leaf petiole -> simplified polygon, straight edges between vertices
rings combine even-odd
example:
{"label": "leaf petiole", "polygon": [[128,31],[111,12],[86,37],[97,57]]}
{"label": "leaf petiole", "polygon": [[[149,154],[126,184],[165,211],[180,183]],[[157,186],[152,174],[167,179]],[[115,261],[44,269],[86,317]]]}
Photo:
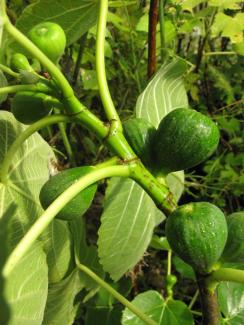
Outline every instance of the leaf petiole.
{"label": "leaf petiole", "polygon": [[104,106],[105,112],[110,122],[114,121],[113,122],[113,126],[115,130],[122,131],[122,127],[120,119],[114,106],[114,104],[110,94],[107,82],[106,75],[105,65],[104,52],[106,27],[106,23],[108,8],[108,0],[104,0],[100,2],[100,6],[99,17],[97,27],[96,51],[96,68],[98,84],[100,95]]}
{"label": "leaf petiole", "polygon": [[47,93],[51,93],[52,91],[53,90],[46,85],[42,83],[37,83],[35,84],[28,84],[18,85],[8,86],[0,88],[0,95],[14,93],[21,91],[29,91]]}
{"label": "leaf petiole", "polygon": [[235,269],[231,268],[219,268],[219,269],[214,271],[209,275],[208,279],[208,283],[214,283],[224,281],[228,281],[232,282],[243,283],[244,285],[244,270]]}
{"label": "leaf petiole", "polygon": [[78,268],[89,276],[102,287],[106,290],[116,299],[122,304],[130,310],[143,321],[147,324],[150,325],[156,325],[158,324],[146,315],[139,309],[118,292],[102,279],[96,275],[93,271],[86,266],[80,263],[76,256],[76,264]]}
{"label": "leaf petiole", "polygon": [[9,67],[2,64],[0,64],[0,70],[1,70],[6,73],[10,75],[15,78],[19,78],[20,76],[20,74],[14,71],[10,68]]}

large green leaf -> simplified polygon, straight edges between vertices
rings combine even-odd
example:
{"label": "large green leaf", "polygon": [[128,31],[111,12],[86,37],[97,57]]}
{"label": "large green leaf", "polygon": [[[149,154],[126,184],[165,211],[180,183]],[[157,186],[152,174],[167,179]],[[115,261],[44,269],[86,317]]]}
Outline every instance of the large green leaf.
{"label": "large green leaf", "polygon": [[223,37],[229,37],[232,43],[239,43],[243,42],[243,37],[244,23],[243,25],[244,17],[244,13],[237,13],[234,17],[227,15],[226,14],[222,12],[218,12],[215,17],[215,19],[211,29],[214,38],[220,35],[220,32]]}
{"label": "large green leaf", "polygon": [[79,306],[79,301],[75,302],[75,298],[78,293],[84,288],[80,281],[79,274],[78,270],[76,268],[67,278],[57,283],[53,284],[49,287],[48,298],[44,318],[42,325],[72,325],[75,318],[76,313]]}
{"label": "large green leaf", "polygon": [[41,247],[40,243],[36,243],[32,247],[16,266],[5,281],[5,292],[6,300],[10,308],[10,314],[11,316],[8,325],[24,325],[28,324],[33,325],[38,325],[42,324],[45,306],[47,298],[48,288],[48,270],[46,262],[46,257]]}
{"label": "large green leaf", "polygon": [[224,324],[233,325],[239,325],[244,324],[244,284],[235,283],[229,282],[222,282],[218,287],[218,299],[220,306],[221,311],[224,316]]}
{"label": "large green leaf", "polygon": [[[7,184],[0,183],[0,219],[14,201],[17,208],[15,213],[11,216],[8,243],[8,252],[13,248],[29,227],[42,212],[38,197],[41,187],[49,177],[48,160],[54,157],[51,149],[47,143],[36,133],[29,138],[18,150],[11,164],[11,168],[9,174],[9,180]],[[46,257],[43,251],[40,243],[35,243],[32,248],[21,260],[5,281],[5,292],[6,300],[11,311],[11,319],[9,324],[14,325],[29,324],[33,325],[41,323],[47,296],[48,276],[46,261]],[[0,111],[0,165],[10,145],[15,139],[26,127],[15,120],[12,114],[6,111]]]}
{"label": "large green leaf", "polygon": [[106,194],[103,213],[101,219],[102,224],[99,230],[99,236],[98,243],[100,260],[105,270],[109,272],[111,276],[114,280],[118,280],[122,275],[133,267],[142,257],[150,242],[154,227],[165,217],[158,210],[154,208],[154,203],[150,197],[134,182],[129,179],[113,178],[109,182]]}
{"label": "large green leaf", "polygon": [[[189,325],[193,325],[193,318],[191,312],[183,302],[170,299],[165,301],[162,296],[156,291],[151,290],[140,294],[131,302],[147,315],[151,318],[159,325],[182,325],[180,324]],[[126,308],[123,313],[122,322],[123,325],[144,325],[145,323],[133,313],[128,309]]]}
{"label": "large green leaf", "polygon": [[[84,289],[89,292],[87,296],[83,295],[85,301],[93,296],[99,288],[97,283],[94,281],[84,273],[80,271],[76,268],[68,277],[56,283],[51,284],[49,288],[47,304],[45,311],[45,315],[43,325],[69,325],[73,324],[79,304],[82,300],[81,298],[76,301],[76,296]],[[98,261],[97,250],[95,247],[87,245],[85,239],[85,227],[84,218],[79,220],[74,220],[69,223],[74,242],[76,252],[81,263],[87,266],[97,274],[98,276],[103,277],[104,273]]]}
{"label": "large green leaf", "polygon": [[[17,205],[16,215],[15,218],[25,231],[43,211],[39,202],[39,193],[42,186],[49,178],[49,162],[51,159],[55,159],[51,148],[41,137],[37,132],[28,138],[16,153],[10,167],[9,176],[9,180],[7,184],[0,183],[0,218],[12,201]],[[14,139],[27,127],[16,121],[12,114],[6,111],[0,111],[0,164],[1,164],[6,153]]]}
{"label": "large green leaf", "polygon": [[67,41],[68,45],[69,45],[76,41],[94,25],[96,24],[99,2],[98,0],[51,0],[53,1],[45,0],[40,0],[32,4],[27,7],[17,21],[17,26],[22,32],[26,34],[33,26],[43,21],[50,21],[58,23],[63,28],[65,32],[67,37]]}
{"label": "large green leaf", "polygon": [[9,231],[8,226],[12,216],[15,212],[15,206],[13,205],[8,208],[8,209],[4,214],[0,220],[0,241],[1,245],[0,254],[0,312],[0,324],[7,324],[9,320],[10,316],[10,312],[9,307],[7,303],[6,298],[4,294],[4,284],[5,286],[4,279],[2,274],[2,270],[6,261],[7,257],[8,247],[8,233]]}
{"label": "large green leaf", "polygon": [[73,243],[72,238],[67,222],[57,219],[52,222],[45,233],[43,237],[45,245],[45,250],[47,254],[47,261],[49,270],[48,274],[49,278],[49,283],[54,283],[58,282],[64,278],[74,266],[74,260],[72,252],[72,247]]}
{"label": "large green leaf", "polygon": [[138,98],[136,105],[136,117],[142,117],[146,119],[150,122],[157,128],[160,122],[164,116],[174,109],[188,106],[188,102],[187,97],[182,78],[182,76],[186,70],[186,64],[182,61],[178,61],[174,60],[170,63],[166,64],[162,66],[150,82],[142,93]]}

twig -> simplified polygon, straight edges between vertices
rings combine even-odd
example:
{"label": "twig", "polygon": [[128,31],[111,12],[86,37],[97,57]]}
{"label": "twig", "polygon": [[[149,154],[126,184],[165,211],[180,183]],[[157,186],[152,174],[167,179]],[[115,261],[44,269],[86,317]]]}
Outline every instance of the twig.
{"label": "twig", "polygon": [[208,56],[223,55],[237,55],[237,53],[233,51],[222,51],[224,52],[218,51],[214,51],[216,52],[207,52],[203,53],[204,56]]}
{"label": "twig", "polygon": [[199,290],[197,290],[191,300],[188,306],[189,310],[191,310],[197,299],[199,294]]}
{"label": "twig", "polygon": [[225,109],[229,107],[235,106],[239,104],[244,103],[244,99],[240,99],[240,100],[235,101],[232,103],[217,109],[216,110],[216,111],[220,111]]}
{"label": "twig", "polygon": [[89,33],[85,33],[80,39],[79,51],[78,54],[74,71],[73,76],[72,84],[75,86],[77,82],[78,75],[79,73],[80,65],[84,51],[85,43],[87,38],[87,34]]}
{"label": "twig", "polygon": [[[211,27],[214,21],[214,19],[217,13],[217,10],[215,10],[212,15],[209,22],[206,27],[205,35],[202,39],[200,36],[199,40],[199,44],[197,57],[195,69],[194,73],[198,73],[202,60],[204,49],[205,45],[209,35]],[[206,25],[206,22],[205,23]]]}
{"label": "twig", "polygon": [[21,76],[19,75],[21,74],[17,73],[8,67],[2,64],[0,64],[0,70],[1,70],[6,73],[10,75],[15,78],[19,78]]}

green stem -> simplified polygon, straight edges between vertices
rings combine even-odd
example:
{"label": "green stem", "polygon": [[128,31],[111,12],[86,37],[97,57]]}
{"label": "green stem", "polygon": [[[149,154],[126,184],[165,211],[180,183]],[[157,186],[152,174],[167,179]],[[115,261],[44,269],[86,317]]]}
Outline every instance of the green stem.
{"label": "green stem", "polygon": [[96,169],[100,168],[109,167],[107,166],[112,166],[121,165],[122,163],[121,159],[118,157],[114,157],[110,158],[101,163],[100,163],[96,165]]}
{"label": "green stem", "polygon": [[34,57],[39,60],[39,61],[47,70],[53,77],[55,81],[61,90],[65,98],[68,98],[74,96],[73,90],[72,88],[62,73],[54,63],[36,46],[23,34],[14,26],[11,23],[7,17],[4,26],[7,32],[20,44]]}
{"label": "green stem", "polygon": [[138,159],[137,157],[130,146],[129,145],[124,136],[120,131],[117,132],[113,131],[110,127],[108,135],[104,141],[111,150],[121,158],[127,161],[134,160]]}
{"label": "green stem", "polygon": [[21,91],[29,91],[47,93],[51,93],[52,91],[52,89],[42,83],[36,83],[38,84],[33,84],[17,85],[9,86],[0,88],[0,95],[5,94],[15,93]]}
{"label": "green stem", "polygon": [[76,165],[74,153],[73,154],[72,148],[67,135],[66,130],[66,123],[58,123],[59,128],[60,132],[63,142],[64,146],[70,161],[73,166],[75,166]]}
{"label": "green stem", "polygon": [[223,55],[237,55],[237,53],[233,51],[226,51],[220,52],[222,51],[218,51],[214,52],[206,52],[202,55],[207,56]]}
{"label": "green stem", "polygon": [[156,325],[158,324],[146,315],[138,308],[119,293],[112,287],[102,279],[99,277],[91,270],[86,266],[82,264],[76,259],[76,263],[78,268],[89,276],[97,283],[106,290],[116,299],[122,304],[126,307],[148,325]]}
{"label": "green stem", "polygon": [[101,139],[105,139],[108,136],[109,132],[109,128],[98,118],[92,113],[74,96],[71,97],[63,100],[64,105],[69,108],[69,113],[71,110],[71,115],[75,115],[75,118],[76,122],[82,123],[83,125],[91,131],[95,132],[96,136]]}
{"label": "green stem", "polygon": [[196,291],[190,302],[188,306],[189,310],[191,310],[197,299],[199,295],[199,290],[196,290]]}
{"label": "green stem", "polygon": [[27,251],[55,217],[62,208],[80,192],[92,184],[97,182],[102,179],[115,176],[124,177],[128,177],[130,173],[130,169],[128,165],[124,165],[122,166],[111,166],[96,170],[96,169],[88,174],[80,178],[61,194],[45,211],[37,220],[18,244],[12,252],[9,257],[3,269],[3,273],[4,277],[7,277]]}
{"label": "green stem", "polygon": [[109,128],[85,107],[82,105],[76,97],[73,97],[68,100],[64,101],[64,104],[69,106],[68,107],[76,114],[75,118],[76,122],[80,122],[90,130],[95,132],[96,136],[105,142],[110,149],[122,159],[128,160],[136,158],[136,156],[126,140],[122,132],[116,130],[110,127]]}
{"label": "green stem", "polygon": [[65,108],[62,102],[61,102],[56,98],[51,96],[47,96],[44,100],[44,104],[49,106],[50,107],[55,108],[53,109],[58,111],[57,112],[56,114],[60,113],[59,112],[59,110],[64,110]]}
{"label": "green stem", "polygon": [[172,213],[172,212],[177,206],[172,194],[169,190],[167,186],[164,185],[159,183],[153,175],[140,163],[134,165],[134,168],[132,168],[131,177],[134,180],[149,194],[154,201],[158,208],[165,213],[168,214]]}
{"label": "green stem", "polygon": [[2,64],[0,64],[0,70],[1,70],[6,73],[10,75],[15,78],[19,78],[21,76],[19,75],[21,74],[17,73],[8,67]]}
{"label": "green stem", "polygon": [[96,51],[96,66],[98,85],[100,94],[104,107],[106,115],[110,121],[114,121],[114,128],[121,131],[122,127],[121,122],[113,103],[109,90],[106,77],[105,62],[104,52],[104,48],[106,29],[106,23],[108,8],[108,0],[100,1],[100,9],[98,22],[97,27]]}
{"label": "green stem", "polygon": [[74,70],[72,81],[73,86],[75,86],[77,82],[78,77],[83,54],[88,32],[86,32],[86,33],[82,35],[79,41],[79,49],[77,58]]}
{"label": "green stem", "polygon": [[202,313],[198,311],[195,311],[191,310],[191,313],[194,315],[198,316],[202,316]]}
{"label": "green stem", "polygon": [[212,272],[208,279],[208,281],[213,281],[217,282],[224,281],[228,281],[242,283],[244,284],[244,270],[241,270],[229,268],[221,268],[217,270]]}
{"label": "green stem", "polygon": [[62,122],[68,122],[70,119],[70,117],[63,115],[50,115],[52,116],[45,117],[42,119],[36,122],[27,128],[26,127],[25,131],[20,134],[12,144],[8,150],[1,165],[0,174],[0,179],[1,183],[6,184],[8,180],[8,173],[15,154],[20,147],[21,147],[25,140],[31,136],[34,133],[40,129],[49,125]]}
{"label": "green stem", "polygon": [[168,251],[167,262],[167,275],[170,275],[171,273],[171,268],[172,254],[172,250],[170,250]]}
{"label": "green stem", "polygon": [[[46,127],[46,128],[49,140],[50,138],[51,140],[53,136],[52,132],[52,128],[49,126]],[[45,138],[44,134],[43,137],[44,138]]]}

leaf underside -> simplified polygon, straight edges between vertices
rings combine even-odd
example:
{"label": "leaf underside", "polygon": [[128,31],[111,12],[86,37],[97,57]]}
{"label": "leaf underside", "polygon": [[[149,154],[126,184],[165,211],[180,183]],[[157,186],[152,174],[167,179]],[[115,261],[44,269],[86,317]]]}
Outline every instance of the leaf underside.
{"label": "leaf underside", "polygon": [[[36,218],[38,218],[42,212],[38,197],[40,189],[43,184],[49,177],[48,164],[50,157],[54,157],[52,150],[46,142],[36,133],[29,138],[19,149],[13,159],[9,175],[9,181],[7,185],[0,184],[0,219],[4,214],[12,203],[16,204],[17,209],[11,216],[9,223],[9,233],[7,245],[8,255]],[[4,292],[7,304],[10,309],[10,319],[8,324],[14,325],[39,324],[42,322],[47,295],[48,281],[48,276],[46,258],[40,242],[36,242],[31,249],[20,261],[4,282]],[[0,164],[10,145],[15,139],[26,127],[15,120],[12,114],[6,111],[0,111]]]}

